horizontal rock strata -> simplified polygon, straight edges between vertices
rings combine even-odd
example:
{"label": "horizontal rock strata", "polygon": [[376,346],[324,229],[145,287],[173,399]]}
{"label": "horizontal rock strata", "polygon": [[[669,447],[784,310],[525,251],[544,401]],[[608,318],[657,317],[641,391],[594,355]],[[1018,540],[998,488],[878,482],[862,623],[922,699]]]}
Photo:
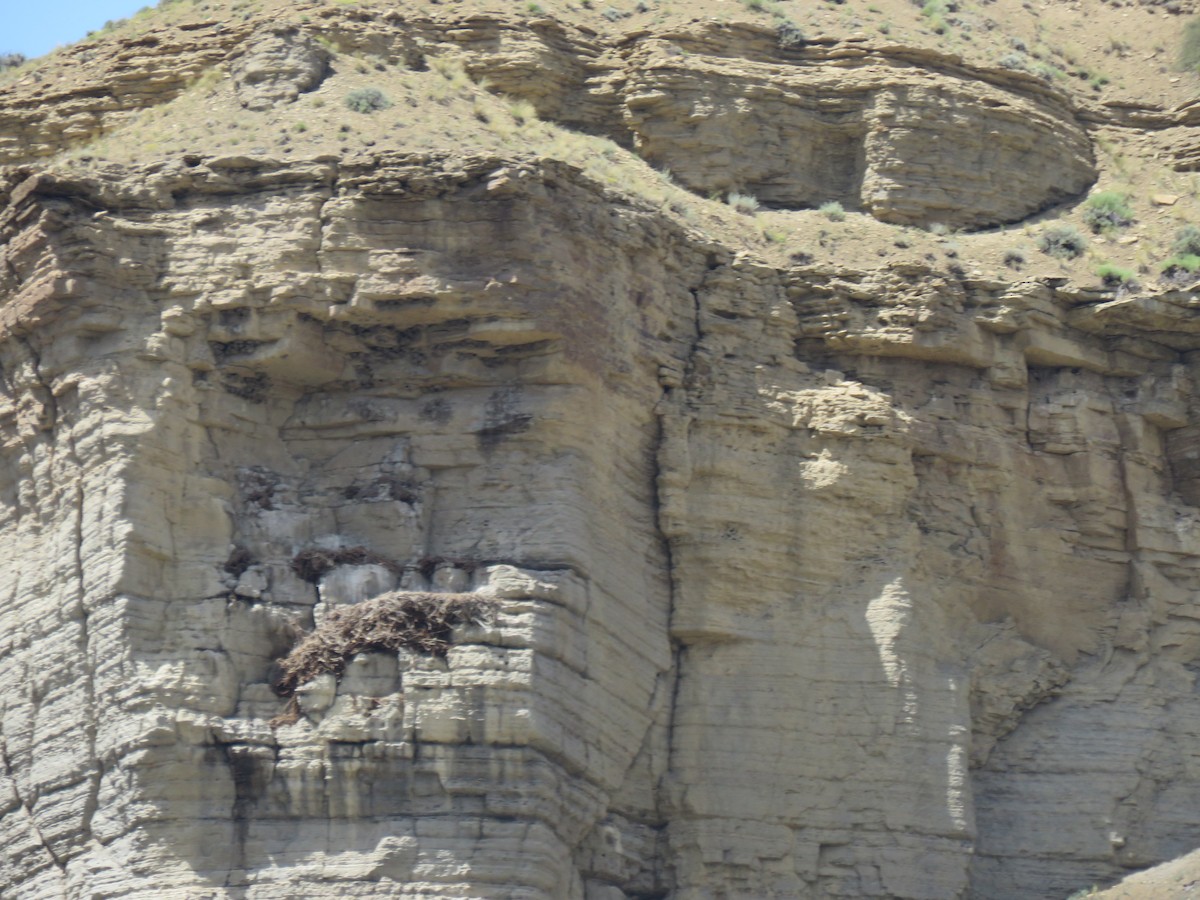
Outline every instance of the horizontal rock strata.
{"label": "horizontal rock strata", "polygon": [[[1200,628],[1192,599],[1200,540],[1195,463],[1192,299],[1181,292],[1125,296],[1038,279],[1005,284],[926,268],[773,267],[734,254],[550,161],[396,153],[345,159],[194,158],[87,179],[12,171],[0,216],[1,536],[8,551],[0,600],[3,731],[0,737],[0,892],[12,897],[583,897],[1049,897],[1196,846],[1194,747],[1200,712],[1193,687]],[[365,600],[439,596],[469,599],[487,613],[455,625],[445,645],[366,649],[279,695],[279,664],[309,632]]]}

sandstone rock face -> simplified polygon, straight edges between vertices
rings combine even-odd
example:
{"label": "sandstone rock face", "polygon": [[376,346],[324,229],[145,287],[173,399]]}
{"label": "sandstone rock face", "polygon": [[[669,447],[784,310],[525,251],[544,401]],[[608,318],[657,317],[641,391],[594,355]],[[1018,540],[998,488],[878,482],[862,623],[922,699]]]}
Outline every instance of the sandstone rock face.
{"label": "sandstone rock face", "polygon": [[[732,35],[715,28],[708,33],[638,43],[625,93],[623,119],[640,154],[653,163],[668,166],[681,183],[701,193],[746,191],[772,207],[814,207],[833,200],[891,223],[977,227],[1015,221],[1084,191],[1095,178],[1089,140],[1066,106],[1029,83],[1016,90],[990,83],[982,72],[968,72],[949,58],[912,58],[896,51],[852,42],[832,47],[780,48],[773,34]],[[726,48],[733,45],[744,54],[731,59]]]}
{"label": "sandstone rock face", "polygon": [[309,35],[300,35],[294,29],[282,28],[251,43],[245,55],[235,61],[232,68],[236,86],[246,108],[258,110],[268,109],[281,102],[292,102],[302,92],[311,90],[321,83],[329,66],[330,53]]}
{"label": "sandstone rock face", "polygon": [[[686,30],[608,44],[556,22],[530,29],[500,18],[480,17],[461,22],[364,16],[341,22],[333,10],[324,10],[324,24],[303,30],[273,25],[199,28],[121,51],[114,64],[130,73],[119,96],[108,83],[82,84],[70,93],[23,81],[1,92],[0,164],[44,156],[112,129],[130,111],[172,100],[213,64],[228,60],[244,107],[263,110],[320,84],[328,65],[328,53],[317,41],[320,27],[336,31],[340,45],[418,68],[428,54],[460,54],[472,76],[501,93],[531,100],[544,118],[612,136],[657,166],[669,168],[682,185],[702,195],[748,192],[770,207],[807,209],[833,200],[891,223],[977,228],[1012,222],[1084,193],[1096,178],[1091,143],[1071,102],[1029,74],[969,67],[953,56],[851,40],[783,46],[773,30],[746,25],[698,24]],[[68,74],[88,61],[78,51],[62,63]],[[173,72],[160,71],[164,54],[176,61]]]}
{"label": "sandstone rock face", "polygon": [[[1034,281],[1009,285],[949,278],[933,270],[775,269],[697,242],[651,210],[619,203],[563,164],[389,154],[342,161],[212,158],[87,182],[35,175],[8,186],[4,228],[4,433],[3,758],[0,883],[9,897],[377,896],[568,897],[1044,897],[1193,847],[1199,713],[1192,670],[1200,645],[1191,563],[1200,551],[1192,469],[1171,461],[1172,438],[1195,422],[1190,333],[1159,341],[1177,309],[1171,296],[1095,301]],[[301,685],[293,711],[272,689],[278,659],[334,611],[395,591],[475,596],[491,611],[477,624],[458,627],[446,655],[364,652]]]}
{"label": "sandstone rock face", "polygon": [[1194,290],[1085,290],[1056,277],[993,278],[927,261],[769,264],[703,233],[666,206],[621,195],[550,157],[396,150],[299,158],[198,154],[72,176],[34,163],[182,90],[216,60],[226,61],[246,108],[288,103],[328,74],[321,29],[337,26],[343,46],[416,70],[440,53],[552,120],[613,137],[699,193],[745,190],[780,208],[838,200],[886,222],[979,226],[1015,220],[1087,188],[1096,174],[1087,126],[1103,118],[1024,74],[968,67],[950,56],[847,39],[784,47],[768,28],[707,23],[619,41],[540,19],[524,28],[492,15],[449,21],[325,8],[307,31],[253,22],[174,33],[173,59],[133,64],[134,44],[109,49],[135,96],[20,82],[1,90],[0,179],[0,760],[0,895],[19,899],[360,897],[621,900],[740,898],[1053,898],[1198,847],[1200,661],[1200,408]]}

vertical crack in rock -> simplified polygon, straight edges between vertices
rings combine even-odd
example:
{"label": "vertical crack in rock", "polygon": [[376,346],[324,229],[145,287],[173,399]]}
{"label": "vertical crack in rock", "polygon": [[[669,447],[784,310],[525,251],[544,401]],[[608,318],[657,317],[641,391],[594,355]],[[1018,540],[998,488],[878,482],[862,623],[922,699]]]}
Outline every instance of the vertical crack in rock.
{"label": "vertical crack in rock", "polygon": [[[0,762],[3,766],[5,780],[19,809],[39,847],[49,859],[51,864],[59,873],[62,896],[67,896],[67,870],[65,861],[60,859],[44,836],[35,816],[32,808],[22,795],[15,771],[10,760],[6,738],[0,729]],[[0,803],[4,803],[4,798],[0,796]]]}
{"label": "vertical crack in rock", "polygon": [[[78,680],[84,694],[81,704],[82,728],[86,746],[84,753],[87,769],[84,774],[88,787],[81,810],[79,833],[84,842],[92,841],[92,820],[99,806],[99,796],[103,767],[97,753],[97,713],[90,629],[90,615],[87,606],[83,544],[85,507],[84,468],[76,442],[75,423],[69,420],[59,402],[52,384],[44,374],[41,354],[30,338],[17,337],[16,341],[28,353],[31,375],[37,386],[44,412],[39,418],[42,430],[49,433],[46,446],[51,459],[51,470],[70,494],[71,534],[71,557],[74,604],[73,614],[79,626],[76,660],[81,669]],[[66,461],[72,469],[71,477],[55,467],[64,460],[56,445],[59,439],[65,443]],[[41,835],[32,806],[21,802],[40,840]],[[66,864],[47,843],[46,849],[65,874]],[[4,752],[6,769],[11,773],[6,747]]]}
{"label": "vertical crack in rock", "polygon": [[[688,391],[695,373],[695,360],[703,339],[700,292],[703,280],[689,291],[692,300],[692,322],[690,341],[679,370],[659,371],[662,391],[658,406],[658,442],[655,455],[655,516],[666,557],[668,582],[668,635],[672,649],[672,667],[667,676],[671,682],[666,721],[666,768],[658,784],[656,805],[666,824],[676,803],[669,780],[676,751],[676,726],[687,646],[674,632],[681,589],[674,551],[674,542],[677,525],[670,520],[679,498],[671,496],[686,487],[673,481],[687,477],[685,473],[675,471],[680,463],[687,460],[688,425],[690,418],[685,412]],[[671,447],[672,441],[682,442],[682,447]],[[715,266],[710,259],[709,271]]]}

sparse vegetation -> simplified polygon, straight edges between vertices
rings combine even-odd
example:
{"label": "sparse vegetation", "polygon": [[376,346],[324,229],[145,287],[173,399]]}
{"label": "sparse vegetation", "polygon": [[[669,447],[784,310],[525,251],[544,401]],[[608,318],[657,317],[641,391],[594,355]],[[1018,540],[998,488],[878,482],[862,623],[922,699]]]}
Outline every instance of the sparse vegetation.
{"label": "sparse vegetation", "polygon": [[1052,64],[1044,62],[1040,62],[1033,65],[1030,71],[1036,76],[1048,83],[1051,83],[1064,77],[1063,71]]}
{"label": "sparse vegetation", "polygon": [[1129,226],[1133,221],[1133,213],[1125,194],[1115,191],[1103,191],[1089,197],[1084,205],[1083,220],[1093,233],[1103,233]]}
{"label": "sparse vegetation", "polygon": [[1172,253],[1176,256],[1200,256],[1200,227],[1188,223],[1178,230],[1175,241],[1172,245]]}
{"label": "sparse vegetation", "polygon": [[1029,67],[1029,61],[1024,53],[1015,51],[1004,54],[997,62],[999,66],[1015,70],[1024,71],[1028,71]]}
{"label": "sparse vegetation", "polygon": [[1077,258],[1083,254],[1087,246],[1087,240],[1078,230],[1070,225],[1053,227],[1042,233],[1038,240],[1038,247],[1041,252],[1059,259],[1072,259]]}
{"label": "sparse vegetation", "polygon": [[1200,71],[1200,16],[1192,18],[1184,27],[1181,42],[1178,60],[1180,70],[1195,72]]}
{"label": "sparse vegetation", "polygon": [[1120,267],[1112,263],[1106,262],[1097,267],[1096,273],[1107,287],[1135,287],[1134,273],[1132,270]]}
{"label": "sparse vegetation", "polygon": [[938,34],[945,34],[949,27],[945,16],[948,10],[945,0],[925,0],[922,6],[922,15],[928,20],[933,31]]}
{"label": "sparse vegetation", "polygon": [[1160,271],[1163,278],[1169,281],[1189,281],[1194,280],[1189,277],[1200,271],[1200,255],[1192,254],[1174,255],[1161,264]]}
{"label": "sparse vegetation", "polygon": [[845,211],[841,203],[836,201],[831,201],[823,204],[819,207],[819,212],[832,222],[839,222],[845,219]]}
{"label": "sparse vegetation", "polygon": [[751,215],[757,212],[760,207],[759,201],[753,195],[735,192],[731,192],[727,198],[727,204],[740,213]]}
{"label": "sparse vegetation", "polygon": [[356,112],[368,114],[388,108],[392,105],[390,101],[379,89],[372,87],[353,89],[347,96],[345,102],[346,107]]}
{"label": "sparse vegetation", "polygon": [[24,54],[18,53],[0,53],[0,72],[23,65],[26,61]]}
{"label": "sparse vegetation", "polygon": [[509,105],[509,112],[515,122],[519,125],[523,125],[529,122],[536,121],[537,115],[536,109],[530,101],[522,99],[513,101]]}
{"label": "sparse vegetation", "polygon": [[1003,258],[1003,262],[1006,267],[1019,270],[1026,264],[1026,256],[1023,250],[1019,248],[1011,248],[1005,251]]}

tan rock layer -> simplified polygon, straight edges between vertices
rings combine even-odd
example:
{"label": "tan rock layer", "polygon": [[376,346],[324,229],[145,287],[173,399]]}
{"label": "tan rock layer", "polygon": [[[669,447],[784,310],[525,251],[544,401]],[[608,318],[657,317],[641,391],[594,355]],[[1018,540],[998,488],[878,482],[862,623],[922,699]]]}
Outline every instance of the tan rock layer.
{"label": "tan rock layer", "polygon": [[45,157],[114,129],[133,111],[171,101],[213,65],[230,64],[244,104],[256,109],[290,100],[319,83],[326,61],[316,36],[331,37],[346,51],[371,54],[418,68],[429,54],[459,53],[472,76],[498,92],[529,99],[545,119],[611,136],[657,166],[669,167],[683,185],[701,194],[747,192],[773,207],[814,207],[834,200],[888,222],[974,228],[1013,222],[1084,192],[1096,177],[1090,141],[1071,100],[1026,73],[968,66],[955,56],[856,40],[811,42],[799,48],[783,46],[772,29],[746,24],[701,23],[687,29],[606,44],[591,34],[548,20],[530,24],[480,15],[456,21],[323,8],[303,27],[252,21],[228,28],[214,23],[154,31],[105,51],[76,48],[64,52],[54,84],[69,83],[71,88],[42,86],[32,75],[0,91],[0,164]]}
{"label": "tan rock layer", "polygon": [[[990,283],[926,269],[773,268],[692,240],[658,211],[619,201],[569,166],[548,162],[386,153],[352,160],[191,159],[87,180],[28,174],[4,188],[0,528],[6,555],[0,627],[0,891],[11,897],[174,896],[771,897],[1020,897],[1052,895],[1176,854],[1194,834],[1197,623],[1193,561],[1200,554],[1189,433],[1195,418],[1188,305],[1177,293],[1128,297],[1074,291],[1060,282]],[[269,724],[283,709],[273,663],[336,611],[394,591],[489,597],[495,619],[453,631],[445,657],[369,652],[303,685],[294,723]],[[321,550],[335,563],[302,580],[294,561]]]}

